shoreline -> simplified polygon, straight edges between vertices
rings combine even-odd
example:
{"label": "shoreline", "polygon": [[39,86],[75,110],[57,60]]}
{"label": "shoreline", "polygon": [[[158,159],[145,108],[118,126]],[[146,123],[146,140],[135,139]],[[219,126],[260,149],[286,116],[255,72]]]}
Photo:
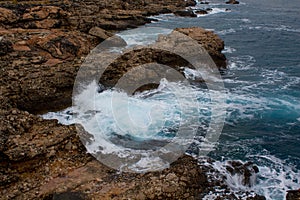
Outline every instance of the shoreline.
{"label": "shoreline", "polygon": [[[71,104],[71,95],[74,77],[84,58],[93,47],[117,31],[127,28],[134,28],[150,21],[144,17],[144,13],[131,10],[127,13],[121,12],[110,18],[116,20],[116,23],[106,19],[102,21],[104,25],[90,35],[90,30],[96,27],[91,18],[82,21],[75,18],[68,22],[70,15],[69,9],[75,13],[80,11],[83,7],[63,9],[53,8],[45,11],[42,7],[18,13],[8,12],[5,19],[9,21],[8,25],[0,20],[2,26],[6,28],[0,30],[1,38],[1,46],[5,47],[1,57],[1,65],[6,67],[1,69],[2,77],[0,88],[2,92],[0,99],[1,125],[0,152],[1,156],[0,163],[3,182],[0,187],[2,199],[55,199],[59,198],[98,199],[100,194],[101,199],[116,199],[129,198],[144,199],[148,197],[152,199],[160,198],[167,199],[197,199],[197,195],[206,193],[217,185],[229,189],[224,180],[219,182],[209,183],[206,172],[212,169],[199,165],[195,159],[185,155],[164,171],[144,174],[121,174],[97,162],[92,156],[88,155],[76,132],[74,125],[66,126],[58,124],[56,120],[45,120],[35,115],[45,107],[47,111],[52,110],[59,105],[66,107]],[[133,18],[138,21],[136,25],[131,25]],[[263,199],[263,197],[257,196],[249,199]],[[110,11],[105,11],[102,15],[108,16]],[[229,191],[228,197],[224,195],[223,199],[232,197]],[[64,47],[57,50],[57,46]],[[23,23],[25,27],[19,28]],[[153,5],[153,8],[162,9],[157,7]],[[51,106],[48,101],[53,101]],[[17,19],[18,15],[23,17]]]}

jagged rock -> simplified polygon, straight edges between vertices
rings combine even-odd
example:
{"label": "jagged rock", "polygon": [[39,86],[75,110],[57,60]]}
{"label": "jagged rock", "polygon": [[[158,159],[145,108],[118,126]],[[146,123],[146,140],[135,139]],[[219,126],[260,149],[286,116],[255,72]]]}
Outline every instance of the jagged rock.
{"label": "jagged rock", "polygon": [[175,11],[174,14],[178,16],[185,17],[197,17],[197,15],[191,10],[178,10],[180,11]]}

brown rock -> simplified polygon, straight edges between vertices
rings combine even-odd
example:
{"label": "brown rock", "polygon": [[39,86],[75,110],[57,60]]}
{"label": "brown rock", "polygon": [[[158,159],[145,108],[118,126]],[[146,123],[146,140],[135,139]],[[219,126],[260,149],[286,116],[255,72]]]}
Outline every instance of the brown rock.
{"label": "brown rock", "polygon": [[37,42],[37,45],[44,50],[48,52],[55,58],[63,59],[63,60],[67,59],[71,60],[78,56],[80,56],[84,54],[87,54],[90,48],[88,41],[77,32],[68,33],[60,32],[54,32],[50,34],[49,34],[42,38]]}
{"label": "brown rock", "polygon": [[90,35],[95,36],[102,40],[102,41],[112,36],[111,34],[104,30],[98,27],[94,27],[90,29],[89,32]]}
{"label": "brown rock", "polygon": [[64,18],[68,16],[70,14],[62,10],[62,8],[55,6],[38,6],[26,10],[22,18],[24,20],[34,20],[51,19],[55,19]]}
{"label": "brown rock", "polygon": [[218,68],[226,68],[226,59],[225,55],[220,52],[224,49],[224,42],[217,35],[212,32],[199,27],[193,27],[191,28],[179,28],[175,29],[175,30],[188,36],[197,41],[198,41],[198,43],[202,45],[204,49],[206,49],[208,53],[212,58],[216,64]]}
{"label": "brown rock", "polygon": [[18,19],[17,15],[11,10],[0,7],[0,23],[8,24],[9,23],[13,23],[17,21]]}
{"label": "brown rock", "polygon": [[16,44],[14,46],[13,44],[13,49],[16,51],[30,51],[31,50],[28,46],[24,45],[20,45]]}
{"label": "brown rock", "polygon": [[45,63],[44,65],[49,66],[51,67],[56,65],[62,63],[63,61],[59,59],[50,59],[46,62]]}

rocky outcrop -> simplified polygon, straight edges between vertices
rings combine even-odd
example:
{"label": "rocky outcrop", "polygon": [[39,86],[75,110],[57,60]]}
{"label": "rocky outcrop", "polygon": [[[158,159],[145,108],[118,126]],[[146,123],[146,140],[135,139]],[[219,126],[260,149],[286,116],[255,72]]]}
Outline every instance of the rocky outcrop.
{"label": "rocky outcrop", "polygon": [[[1,179],[0,190],[1,199],[68,199],[66,198],[86,199],[196,199],[202,198],[211,191],[214,191],[216,186],[223,188],[228,191],[219,199],[238,199],[234,194],[229,192],[224,180],[208,180],[208,174],[215,170],[207,165],[198,165],[198,161],[189,156],[182,156],[167,169],[160,171],[143,174],[119,173],[103,165],[88,154],[76,134],[76,128],[72,124],[71,126],[59,125],[56,120],[44,120],[25,111],[21,111],[17,109],[0,110],[0,129],[1,133],[0,138],[0,175]],[[258,196],[249,199],[262,199]]]}
{"label": "rocky outcrop", "polygon": [[220,52],[224,49],[224,41],[221,40],[217,35],[210,31],[203,29],[199,27],[193,27],[191,28],[179,28],[175,29],[175,30],[188,36],[197,41],[198,41],[198,43],[202,45],[204,49],[206,49],[208,53],[212,58],[216,64],[219,68],[226,68],[226,59],[225,55]]}
{"label": "rocky outcrop", "polygon": [[[224,181],[212,183],[208,181],[206,173],[213,169],[199,166],[196,160],[188,156],[184,156],[163,171],[144,174],[119,173],[101,164],[90,155],[86,151],[80,140],[74,125],[67,126],[59,124],[56,120],[45,120],[35,114],[51,110],[61,109],[71,104],[71,97],[75,76],[85,57],[98,43],[111,36],[115,31],[135,27],[150,22],[147,16],[160,13],[173,12],[195,4],[192,0],[168,0],[164,1],[152,0],[74,1],[53,1],[52,5],[4,4],[0,11],[0,163],[0,199],[130,199],[196,199],[214,190],[216,184],[227,187]],[[177,67],[188,63],[174,55],[163,52],[150,52],[146,50],[129,54],[119,60],[120,67],[130,57],[132,66],[142,63],[138,57],[146,62],[157,61]],[[211,55],[219,55],[222,46],[219,40],[213,33],[202,30],[197,34],[182,29],[180,31],[188,35],[203,45]],[[112,41],[114,45],[125,45],[124,40],[120,39]],[[144,53],[152,53],[154,57],[146,57]],[[206,39],[211,40],[212,46],[207,45]]]}

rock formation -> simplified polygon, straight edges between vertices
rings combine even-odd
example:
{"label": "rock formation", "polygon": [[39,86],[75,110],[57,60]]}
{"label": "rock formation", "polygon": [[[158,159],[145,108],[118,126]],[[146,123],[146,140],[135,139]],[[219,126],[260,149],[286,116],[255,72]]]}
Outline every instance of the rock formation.
{"label": "rock formation", "polygon": [[[63,2],[58,0],[48,5],[9,4],[1,4],[0,13],[0,161],[0,199],[103,199],[126,199],[130,198],[147,199],[198,199],[213,189],[216,184],[209,183],[205,174],[209,169],[200,167],[195,159],[188,156],[183,156],[168,169],[158,172],[143,174],[116,173],[116,171],[108,168],[97,161],[87,153],[78,136],[74,125],[67,126],[59,124],[56,120],[45,120],[34,114],[52,110],[57,110],[70,105],[73,84],[76,74],[86,55],[100,42],[110,36],[116,31],[139,26],[151,21],[147,16],[161,13],[172,12],[183,9],[187,6],[194,5],[195,1],[175,0],[160,1],[156,0],[143,0],[83,1],[69,0]],[[194,28],[177,30],[193,38],[203,45],[219,67],[225,67],[225,57],[220,52],[224,46],[223,42],[214,34],[202,29]],[[124,45],[124,41],[119,40],[118,45]],[[160,57],[167,63],[173,61]],[[223,181],[217,184],[227,187]]]}

